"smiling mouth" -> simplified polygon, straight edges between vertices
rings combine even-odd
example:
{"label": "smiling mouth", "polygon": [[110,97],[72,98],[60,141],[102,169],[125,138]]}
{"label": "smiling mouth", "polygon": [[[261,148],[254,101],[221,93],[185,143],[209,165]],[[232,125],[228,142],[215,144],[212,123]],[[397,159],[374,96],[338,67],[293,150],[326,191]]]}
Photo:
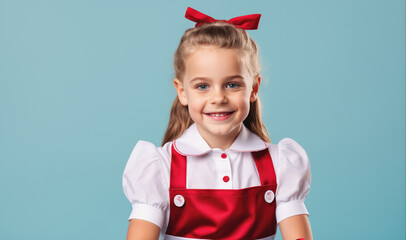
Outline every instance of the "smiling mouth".
{"label": "smiling mouth", "polygon": [[207,113],[204,114],[208,115],[211,119],[216,120],[225,120],[229,118],[234,112],[235,111],[230,111],[232,112],[223,112]]}

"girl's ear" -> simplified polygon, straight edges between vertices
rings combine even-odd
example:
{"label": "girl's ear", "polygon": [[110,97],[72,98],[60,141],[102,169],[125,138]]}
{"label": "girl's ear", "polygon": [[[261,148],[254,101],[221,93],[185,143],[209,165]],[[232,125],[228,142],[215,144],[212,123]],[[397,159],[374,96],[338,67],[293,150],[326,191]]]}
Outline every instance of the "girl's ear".
{"label": "girl's ear", "polygon": [[256,82],[253,86],[253,88],[251,94],[250,100],[251,102],[255,102],[257,98],[259,87],[261,81],[261,77],[259,76]]}
{"label": "girl's ear", "polygon": [[188,104],[188,103],[184,87],[182,81],[178,80],[180,79],[175,78],[174,81],[174,83],[177,93],[180,103],[184,106],[187,106]]}

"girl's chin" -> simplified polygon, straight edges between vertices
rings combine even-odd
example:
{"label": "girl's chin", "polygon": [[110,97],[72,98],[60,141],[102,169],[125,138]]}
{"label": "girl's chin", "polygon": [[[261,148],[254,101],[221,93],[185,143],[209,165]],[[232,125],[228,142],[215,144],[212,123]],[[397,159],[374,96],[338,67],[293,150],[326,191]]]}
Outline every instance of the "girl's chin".
{"label": "girl's chin", "polygon": [[203,135],[210,135],[213,137],[233,137],[238,134],[241,128],[241,124],[237,126],[234,126],[230,124],[214,124],[212,125],[206,125],[202,126],[197,125],[198,129],[204,130],[202,131],[199,130],[199,132]]}

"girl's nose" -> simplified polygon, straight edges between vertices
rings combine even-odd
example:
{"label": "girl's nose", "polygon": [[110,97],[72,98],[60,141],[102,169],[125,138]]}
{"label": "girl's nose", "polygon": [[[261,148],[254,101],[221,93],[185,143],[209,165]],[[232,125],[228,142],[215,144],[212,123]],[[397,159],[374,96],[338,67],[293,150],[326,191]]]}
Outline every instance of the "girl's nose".
{"label": "girl's nose", "polygon": [[214,90],[212,95],[211,98],[211,103],[214,104],[220,104],[227,103],[227,97],[223,90],[224,89],[217,89],[215,90]]}

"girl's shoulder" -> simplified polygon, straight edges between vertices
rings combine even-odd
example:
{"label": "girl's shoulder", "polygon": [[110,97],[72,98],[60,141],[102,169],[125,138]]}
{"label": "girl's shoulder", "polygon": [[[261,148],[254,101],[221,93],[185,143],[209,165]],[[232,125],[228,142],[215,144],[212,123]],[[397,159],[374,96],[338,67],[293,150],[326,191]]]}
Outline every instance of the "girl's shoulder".
{"label": "girl's shoulder", "polygon": [[273,159],[277,163],[293,164],[295,166],[304,165],[308,165],[309,163],[308,155],[302,146],[296,141],[291,138],[286,137],[281,140],[276,144],[271,143],[267,143],[270,152]]}
{"label": "girl's shoulder", "polygon": [[135,144],[131,154],[130,159],[135,157],[140,158],[147,159],[150,161],[160,161],[160,160],[169,158],[172,144],[172,142],[168,142],[163,146],[157,146],[153,143],[148,141],[140,140]]}
{"label": "girl's shoulder", "polygon": [[135,145],[128,159],[125,169],[125,171],[132,171],[132,174],[142,174],[146,171],[154,171],[161,172],[164,176],[164,178],[167,178],[169,174],[171,154],[171,150],[172,142],[168,142],[163,146],[157,146],[153,143],[148,141],[139,140]]}

